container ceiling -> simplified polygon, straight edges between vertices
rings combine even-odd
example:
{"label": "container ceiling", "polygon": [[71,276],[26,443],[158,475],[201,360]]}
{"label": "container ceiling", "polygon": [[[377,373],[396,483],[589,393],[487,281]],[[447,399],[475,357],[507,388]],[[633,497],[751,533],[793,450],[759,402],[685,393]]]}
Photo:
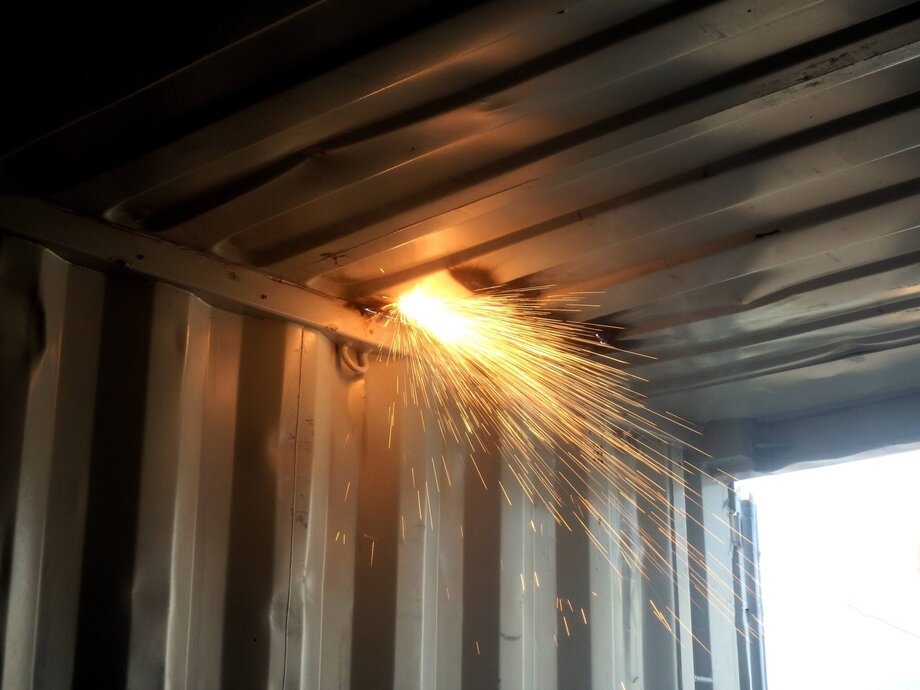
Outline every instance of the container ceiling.
{"label": "container ceiling", "polygon": [[3,11],[3,62],[22,65],[7,89],[13,108],[0,135],[0,180],[9,188],[334,296],[360,302],[382,298],[422,275],[443,269],[476,268],[501,283],[593,292],[586,318],[623,327],[621,342],[659,359],[636,367],[659,404],[700,422],[731,417],[768,417],[900,394],[920,386],[920,4],[898,0],[762,0],[711,2],[513,0],[473,3],[335,0],[225,8],[219,16],[147,3],[130,9],[131,16],[23,2]]}

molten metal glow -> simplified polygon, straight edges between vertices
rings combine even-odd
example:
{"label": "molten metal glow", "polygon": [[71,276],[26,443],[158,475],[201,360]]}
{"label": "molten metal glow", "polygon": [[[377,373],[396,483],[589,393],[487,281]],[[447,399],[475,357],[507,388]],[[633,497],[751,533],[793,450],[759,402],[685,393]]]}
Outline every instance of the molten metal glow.
{"label": "molten metal glow", "polygon": [[[625,565],[647,577],[651,568],[674,580],[678,567],[689,573],[691,587],[701,591],[722,590],[713,605],[733,620],[734,574],[713,569],[701,553],[673,530],[675,515],[700,524],[684,507],[671,503],[672,487],[682,487],[686,502],[700,505],[700,496],[685,482],[685,468],[672,462],[662,441],[671,439],[660,425],[662,417],[648,410],[632,386],[636,378],[626,371],[625,352],[605,342],[600,327],[561,319],[559,314],[581,310],[585,294],[546,298],[531,290],[489,290],[472,293],[445,279],[423,282],[382,310],[385,326],[391,330],[393,351],[408,353],[409,386],[399,386],[405,407],[431,411],[446,443],[463,448],[485,489],[492,488],[486,477],[497,477],[505,470],[482,473],[481,462],[495,462],[494,449],[500,450],[501,461],[529,501],[544,508],[563,528],[584,530],[592,543],[619,574]],[[655,615],[672,634],[685,626],[668,607],[650,603]],[[504,482],[497,480],[503,498],[513,502]],[[668,424],[681,424],[676,417],[667,416]]]}
{"label": "molten metal glow", "polygon": [[475,336],[475,323],[457,310],[451,307],[451,298],[440,295],[423,285],[419,285],[411,291],[400,298],[397,303],[398,312],[411,324],[430,333],[438,340],[447,346],[471,341]]}

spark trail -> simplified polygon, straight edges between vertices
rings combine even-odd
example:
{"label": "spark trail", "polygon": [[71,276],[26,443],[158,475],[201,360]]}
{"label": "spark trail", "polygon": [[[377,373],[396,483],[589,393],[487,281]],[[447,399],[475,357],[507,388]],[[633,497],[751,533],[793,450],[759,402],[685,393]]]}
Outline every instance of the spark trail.
{"label": "spark trail", "polygon": [[[485,450],[499,446],[502,456],[529,501],[543,505],[558,524],[570,530],[581,529],[618,574],[618,563],[632,568],[647,580],[652,568],[675,580],[678,566],[689,570],[690,587],[703,592],[719,591],[717,607],[733,618],[734,574],[709,567],[703,553],[676,535],[671,526],[675,511],[704,528],[686,509],[673,506],[667,486],[680,485],[687,502],[700,506],[700,496],[687,484],[685,470],[666,455],[662,441],[675,440],[660,425],[661,416],[648,409],[632,385],[638,378],[626,372],[624,355],[640,356],[605,343],[602,327],[560,318],[559,313],[576,313],[584,307],[585,293],[544,298],[535,290],[488,289],[471,293],[454,283],[429,279],[382,309],[384,324],[390,331],[390,350],[409,354],[407,395],[413,405],[435,410],[444,438]],[[654,603],[650,604],[666,629],[672,632],[682,621],[669,622]],[[499,486],[506,499],[511,502],[504,486]],[[668,415],[669,424],[681,423]]]}

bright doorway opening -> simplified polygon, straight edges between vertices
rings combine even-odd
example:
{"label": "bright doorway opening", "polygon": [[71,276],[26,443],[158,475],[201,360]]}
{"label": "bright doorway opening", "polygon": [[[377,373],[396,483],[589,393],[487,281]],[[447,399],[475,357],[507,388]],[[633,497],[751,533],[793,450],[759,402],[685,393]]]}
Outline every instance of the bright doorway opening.
{"label": "bright doorway opening", "polygon": [[767,683],[769,690],[814,690],[819,687],[840,690],[920,690],[920,454],[920,450],[740,481],[735,485],[740,497],[750,496],[756,507],[760,554],[760,571]]}

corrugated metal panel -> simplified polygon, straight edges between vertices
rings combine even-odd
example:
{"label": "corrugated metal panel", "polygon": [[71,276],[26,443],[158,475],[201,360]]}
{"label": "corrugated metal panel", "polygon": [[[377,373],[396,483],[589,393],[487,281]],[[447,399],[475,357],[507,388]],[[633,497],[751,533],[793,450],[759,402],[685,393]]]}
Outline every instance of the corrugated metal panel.
{"label": "corrugated metal panel", "polygon": [[[357,14],[348,0],[221,16],[195,42],[199,59],[190,60],[186,27],[202,26],[198,12],[177,22],[167,9],[148,8],[158,27],[174,23],[177,40],[151,45],[134,75],[127,66],[61,106],[59,128],[34,131],[54,113],[21,117],[0,157],[0,175],[10,185],[66,206],[339,297],[361,301],[380,297],[430,271],[473,268],[498,282],[600,292],[590,318],[623,327],[626,344],[661,359],[640,369],[658,403],[700,423],[727,418],[768,418],[916,391],[920,386],[917,304],[920,35],[920,3],[901,0],[574,1],[496,0],[474,3],[376,3]],[[24,8],[11,23],[11,47],[47,34],[45,20]],[[98,58],[66,55],[80,61],[66,72],[35,68],[46,91],[73,92],[68,75],[82,64],[99,71]]]}
{"label": "corrugated metal panel", "polygon": [[[597,531],[623,575],[619,577],[586,535],[557,526],[545,509],[525,501],[508,474],[510,505],[495,487],[504,470],[499,452],[448,445],[414,410],[404,411],[397,392],[398,362],[373,361],[361,377],[339,362],[335,344],[317,333],[282,321],[253,318],[215,308],[184,291],[127,274],[104,275],[69,263],[36,245],[7,237],[0,243],[3,398],[2,602],[4,609],[3,687],[8,689],[90,687],[245,688],[563,688],[586,687],[670,688],[693,669],[687,635],[670,636],[645,606],[650,588],[675,607],[689,608],[689,580],[649,579],[630,569],[605,531]],[[656,525],[639,497],[630,518],[611,508],[610,521],[625,531]],[[489,492],[467,459],[475,452]],[[574,606],[557,612],[557,595]]]}

